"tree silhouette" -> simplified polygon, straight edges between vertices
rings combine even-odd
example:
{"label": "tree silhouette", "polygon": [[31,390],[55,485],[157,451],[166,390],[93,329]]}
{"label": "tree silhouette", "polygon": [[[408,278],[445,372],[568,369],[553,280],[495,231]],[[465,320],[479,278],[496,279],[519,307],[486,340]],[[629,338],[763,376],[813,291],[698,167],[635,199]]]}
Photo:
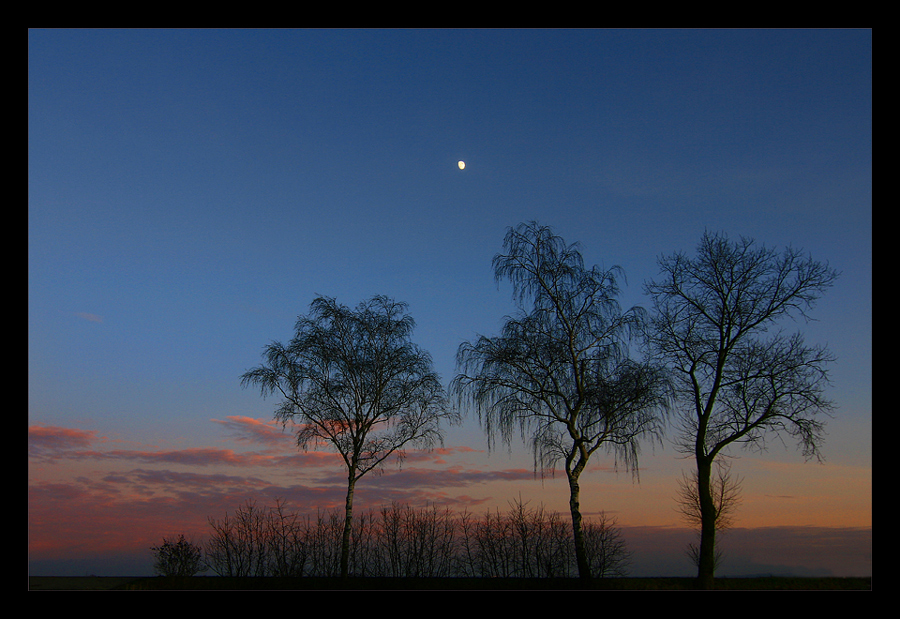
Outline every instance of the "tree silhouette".
{"label": "tree silhouette", "polygon": [[154,555],[154,569],[160,576],[175,577],[189,577],[204,571],[206,567],[202,559],[202,548],[188,541],[182,533],[177,540],[165,538],[160,546],[150,547]]}
{"label": "tree silhouette", "polygon": [[[734,519],[734,513],[741,501],[742,479],[732,477],[730,461],[716,461],[715,474],[710,481],[710,490],[715,511],[715,529],[718,534],[732,527]],[[688,524],[695,528],[699,535],[702,531],[702,513],[699,492],[698,474],[695,468],[691,475],[683,474],[679,480],[676,498],[677,510]],[[698,544],[690,542],[686,552],[694,565],[699,567],[700,548]],[[714,568],[719,568],[723,554],[718,546],[715,551]]]}
{"label": "tree silhouette", "polygon": [[665,401],[660,373],[650,365],[630,359],[626,347],[632,336],[640,333],[644,313],[638,307],[622,312],[616,299],[618,270],[585,269],[578,245],[568,245],[548,227],[532,222],[509,229],[504,241],[504,252],[492,259],[496,280],[510,280],[520,312],[506,319],[499,337],[479,337],[474,343],[464,342],[458,349],[459,372],[450,386],[461,401],[473,406],[491,442],[497,435],[508,444],[517,427],[533,446],[536,468],[546,471],[562,460],[570,490],[570,508],[576,556],[580,577],[592,576],[582,528],[579,479],[592,455],[603,446],[636,472],[640,438],[655,435],[659,429],[658,411]]}
{"label": "tree silhouette", "polygon": [[275,341],[264,349],[265,363],[242,375],[242,386],[259,385],[263,396],[279,393],[283,399],[274,416],[284,424],[290,421],[298,424],[297,443],[302,448],[324,443],[333,446],[342,458],[347,470],[347,488],[341,554],[341,576],[348,577],[348,569],[354,488],[357,481],[367,473],[378,468],[391,456],[403,458],[406,445],[429,447],[442,440],[441,420],[456,421],[456,414],[448,404],[438,376],[433,370],[431,356],[408,340],[415,325],[406,305],[383,296],[376,296],[352,310],[330,298],[318,297],[311,303],[309,316],[299,316],[295,326],[295,335],[287,347]]}
{"label": "tree silhouette", "polygon": [[834,360],[824,347],[806,347],[801,334],[785,335],[777,326],[781,319],[803,317],[837,276],[836,272],[790,248],[779,254],[748,239],[732,242],[724,235],[704,233],[694,259],[680,253],[659,259],[660,278],[645,287],[653,299],[650,339],[661,359],[670,366],[679,408],[680,433],[677,440],[678,448],[696,459],[697,496],[701,531],[698,558],[698,585],[710,589],[714,584],[717,509],[711,479],[715,458],[729,446],[740,444],[764,449],[767,435],[786,433],[798,439],[806,458],[819,457],[823,423],[815,417],[833,407],[822,395],[827,383],[827,365]]}

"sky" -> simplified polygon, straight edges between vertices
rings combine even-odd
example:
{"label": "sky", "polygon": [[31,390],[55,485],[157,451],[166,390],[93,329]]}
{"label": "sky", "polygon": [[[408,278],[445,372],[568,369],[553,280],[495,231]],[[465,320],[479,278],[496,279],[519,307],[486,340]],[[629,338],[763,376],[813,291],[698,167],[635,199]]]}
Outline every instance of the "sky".
{"label": "sky", "polygon": [[[34,30],[28,35],[28,562],[31,575],[150,575],[152,545],[177,532],[202,540],[209,524],[251,500],[270,506],[278,496],[301,514],[341,507],[346,487],[342,465],[331,451],[302,452],[272,416],[279,401],[240,387],[240,375],[260,363],[264,345],[291,339],[296,318],[321,294],[352,306],[379,293],[407,303],[416,325],[412,340],[430,353],[445,385],[454,377],[458,344],[481,335],[495,335],[514,306],[509,286],[494,281],[491,264],[510,225],[537,220],[581,248],[586,264],[623,268],[622,306],[650,306],[642,284],[656,276],[659,256],[693,251],[705,230],[752,238],[768,248],[798,247],[842,274],[800,328],[809,343],[826,344],[835,356],[828,395],[836,404],[820,462],[806,462],[791,440],[770,439],[767,451],[733,451],[732,472],[745,481],[734,530],[719,537],[726,556],[720,575],[766,573],[848,576],[872,575],[872,32],[855,30]],[[359,481],[355,505],[362,510],[396,502],[482,513],[520,500],[568,514],[565,476],[536,477],[530,451],[522,442],[491,450],[475,416],[468,415],[433,452],[411,451],[405,463]],[[598,452],[582,479],[582,511],[613,516],[634,555],[633,576],[694,576],[683,548],[693,537],[674,509],[677,481],[692,465],[674,450],[670,436],[642,447],[638,480]]]}

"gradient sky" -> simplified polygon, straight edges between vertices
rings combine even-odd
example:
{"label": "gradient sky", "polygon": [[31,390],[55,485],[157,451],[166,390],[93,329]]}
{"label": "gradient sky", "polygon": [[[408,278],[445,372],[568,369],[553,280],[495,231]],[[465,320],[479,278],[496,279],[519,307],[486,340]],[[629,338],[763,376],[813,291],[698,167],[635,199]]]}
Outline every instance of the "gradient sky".
{"label": "gradient sky", "polygon": [[[625,269],[624,306],[649,305],[641,284],[657,274],[657,256],[694,249],[705,229],[750,237],[770,247],[800,247],[842,273],[802,328],[809,342],[827,344],[837,357],[829,395],[839,407],[829,424],[824,463],[805,462],[793,444],[772,440],[766,453],[736,451],[732,471],[744,479],[744,495],[720,574],[783,571],[804,574],[871,575],[872,471],[872,32],[867,30],[33,30],[29,32],[28,163],[28,549],[32,575],[150,574],[150,547],[171,533],[207,534],[207,517],[221,518],[250,498],[269,505],[279,495],[302,513],[340,506],[345,489],[343,468],[331,452],[298,453],[289,434],[271,420],[277,401],[240,388],[240,374],[259,363],[266,343],[290,339],[295,320],[320,293],[350,306],[379,293],[407,302],[417,325],[413,340],[431,353],[445,384],[454,376],[456,347],[479,334],[494,335],[513,307],[509,287],[494,283],[490,265],[508,226],[537,219],[582,248],[586,263]],[[360,481],[356,504],[366,509],[395,501],[483,512],[519,498],[567,513],[565,478],[535,479],[530,453],[521,443],[489,453],[477,419],[448,432],[443,450],[411,454],[403,466]],[[673,508],[676,480],[692,466],[665,443],[644,446],[639,483],[601,454],[582,480],[582,505],[588,515],[602,510],[616,517],[635,555],[634,575],[692,575],[682,547],[691,539]]]}

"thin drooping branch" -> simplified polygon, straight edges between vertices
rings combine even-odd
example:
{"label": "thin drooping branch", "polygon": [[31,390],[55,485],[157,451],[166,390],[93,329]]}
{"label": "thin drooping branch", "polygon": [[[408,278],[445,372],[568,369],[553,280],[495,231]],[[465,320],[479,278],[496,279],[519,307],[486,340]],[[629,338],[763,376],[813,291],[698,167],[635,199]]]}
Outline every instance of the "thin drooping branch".
{"label": "thin drooping branch", "polygon": [[[648,363],[630,359],[628,344],[643,332],[645,312],[638,307],[623,312],[617,300],[620,269],[585,268],[578,245],[568,245],[545,226],[533,222],[510,229],[504,241],[504,251],[493,259],[495,279],[512,283],[518,314],[506,318],[500,336],[481,336],[458,347],[458,374],[450,385],[461,405],[474,408],[491,444],[498,438],[509,445],[517,429],[533,448],[536,470],[551,472],[562,462],[570,485],[570,501],[577,554],[584,560],[578,506],[578,479],[594,452],[605,448],[636,475],[640,439],[657,437],[661,428],[660,412],[665,410],[667,396],[664,375]],[[580,562],[582,576],[590,575],[587,564]]]}

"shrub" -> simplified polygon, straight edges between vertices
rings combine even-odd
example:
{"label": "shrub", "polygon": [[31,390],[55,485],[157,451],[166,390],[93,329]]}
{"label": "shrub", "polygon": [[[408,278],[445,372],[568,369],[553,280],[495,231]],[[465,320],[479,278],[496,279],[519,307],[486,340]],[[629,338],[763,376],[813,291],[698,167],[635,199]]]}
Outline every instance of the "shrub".
{"label": "shrub", "polygon": [[[353,520],[349,573],[355,576],[435,578],[442,577],[569,578],[577,575],[571,526],[559,513],[546,510],[541,506],[530,509],[520,500],[512,503],[510,513],[487,512],[480,519],[467,512],[459,514],[432,506],[419,510],[396,504],[361,513]],[[206,560],[210,569],[221,576],[301,576],[334,577],[340,574],[340,545],[343,520],[340,511],[320,512],[316,518],[302,517],[287,510],[283,501],[277,499],[275,508],[258,508],[252,500],[221,520],[208,519],[213,530],[206,546]],[[625,576],[631,558],[614,520],[601,514],[599,519],[584,521],[585,543],[594,578]]]}
{"label": "shrub", "polygon": [[164,537],[162,545],[151,548],[155,556],[154,568],[157,574],[164,576],[193,576],[206,569],[202,559],[202,549],[185,539],[182,533],[175,542]]}

